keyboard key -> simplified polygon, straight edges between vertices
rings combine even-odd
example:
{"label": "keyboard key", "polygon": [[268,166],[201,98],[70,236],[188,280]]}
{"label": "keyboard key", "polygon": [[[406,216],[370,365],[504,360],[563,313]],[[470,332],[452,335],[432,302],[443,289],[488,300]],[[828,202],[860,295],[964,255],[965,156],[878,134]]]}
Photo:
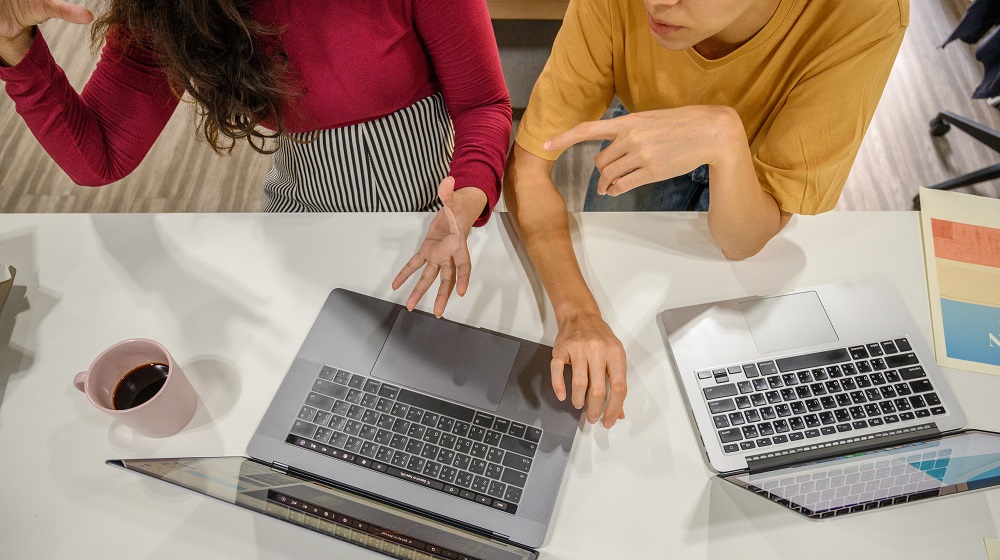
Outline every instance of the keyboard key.
{"label": "keyboard key", "polygon": [[378,396],[390,399],[395,399],[398,393],[398,388],[389,384],[382,383],[378,391]]}
{"label": "keyboard key", "polygon": [[906,338],[901,338],[899,339],[895,339],[894,342],[897,347],[899,352],[907,352],[913,349],[910,344]]}
{"label": "keyboard key", "polygon": [[748,397],[744,396],[740,396],[736,398],[736,404],[739,409],[746,409],[752,407],[751,401]]}
{"label": "keyboard key", "polygon": [[505,450],[515,452],[529,457],[533,457],[537,448],[537,444],[507,435],[504,435],[502,439],[499,447]]}
{"label": "keyboard key", "polygon": [[819,352],[779,359],[775,361],[780,371],[785,372],[816,367],[829,365],[847,361],[850,356],[847,350],[843,349],[833,349]]}
{"label": "keyboard key", "polygon": [[876,357],[884,355],[884,352],[880,344],[876,343],[870,343],[865,346],[871,358],[872,357]]}
{"label": "keyboard key", "polygon": [[763,362],[757,363],[757,368],[762,375],[770,375],[778,373],[778,369],[774,361]]}
{"label": "keyboard key", "polygon": [[938,406],[930,409],[931,414],[934,415],[938,415],[945,414],[946,412],[945,408],[940,406]]}
{"label": "keyboard key", "polygon": [[730,398],[727,399],[711,401],[709,404],[710,410],[713,414],[718,414],[735,410],[736,406],[734,400]]}
{"label": "keyboard key", "polygon": [[517,438],[523,438],[527,427],[523,424],[516,422],[512,422],[510,427],[507,433]]}
{"label": "keyboard key", "polygon": [[470,408],[422,394],[414,392],[404,388],[400,388],[397,398],[397,401],[420,408],[424,410],[428,410],[467,422],[471,422],[475,415],[475,411]]}
{"label": "keyboard key", "polygon": [[914,353],[910,352],[905,354],[901,354],[885,357],[885,363],[892,368],[900,368],[906,366],[911,366],[919,363],[919,360]]}
{"label": "keyboard key", "polygon": [[856,346],[848,348],[848,350],[852,359],[857,360],[867,359],[869,356],[867,351],[864,346]]}
{"label": "keyboard key", "polygon": [[696,372],[698,379],[708,379],[712,377],[712,372],[709,370],[703,370],[705,371],[700,371]]}
{"label": "keyboard key", "polygon": [[753,380],[754,390],[759,391],[764,391],[768,389],[769,385],[767,379],[762,377],[760,377]]}
{"label": "keyboard key", "polygon": [[504,500],[511,503],[515,504],[519,503],[522,492],[521,488],[512,485],[508,485],[505,492],[504,496]]}
{"label": "keyboard key", "polygon": [[[488,430],[484,437],[483,442],[489,445],[494,446],[498,446],[500,441],[502,437],[502,433],[492,430]],[[526,434],[530,436],[533,430],[541,431],[536,428],[530,428]],[[533,441],[537,442],[537,440],[533,440],[528,437],[529,441]]]}
{"label": "keyboard key", "polygon": [[789,441],[799,441],[803,440],[805,436],[802,432],[795,432],[788,434]]}
{"label": "keyboard key", "polygon": [[364,384],[363,391],[370,393],[376,394],[378,391],[381,385],[379,381],[372,379],[367,379]]}
{"label": "keyboard key", "polygon": [[740,448],[743,450],[750,450],[755,448],[756,447],[754,442],[752,441],[742,441],[744,442],[740,442]]}
{"label": "keyboard key", "polygon": [[418,408],[414,407],[410,407],[405,417],[407,421],[414,422],[420,422],[422,417],[423,411]]}
{"label": "keyboard key", "polygon": [[922,380],[913,381],[908,384],[914,393],[919,393],[932,391],[933,387],[930,381],[926,379],[920,379]]}
{"label": "keyboard key", "polygon": [[486,429],[482,427],[477,425],[470,426],[469,432],[467,437],[472,440],[478,442],[482,441],[486,434]]}
{"label": "keyboard key", "polygon": [[331,411],[337,401],[335,399],[328,396],[313,392],[310,392],[306,399],[305,404],[318,410]]}
{"label": "keyboard key", "polygon": [[472,486],[472,482],[473,474],[465,471],[460,471],[455,477],[455,485],[463,488],[467,488]]}
{"label": "keyboard key", "polygon": [[739,446],[736,444],[728,444],[723,447],[725,453],[733,453],[739,451]]}
{"label": "keyboard key", "polygon": [[742,367],[744,373],[747,378],[750,379],[757,377],[760,375],[758,370],[755,364],[744,364]]}
{"label": "keyboard key", "polygon": [[491,428],[495,418],[494,416],[480,412],[476,412],[473,422],[474,425],[484,428]]}
{"label": "keyboard key", "polygon": [[738,390],[736,384],[732,383],[728,384],[708,387],[703,390],[706,400],[713,400],[738,395]]}
{"label": "keyboard key", "polygon": [[410,408],[406,405],[398,402],[393,405],[390,414],[400,418],[405,418],[406,415],[409,409]]}
{"label": "keyboard key", "polygon": [[437,427],[440,430],[445,433],[449,433],[454,429],[455,420],[446,416],[442,416],[439,421]]}
{"label": "keyboard key", "polygon": [[463,421],[456,421],[454,427],[452,431],[455,435],[462,437],[467,437],[469,430],[472,426],[468,423]]}
{"label": "keyboard key", "polygon": [[[527,475],[525,472],[515,469],[509,468],[505,468],[501,477],[501,481],[507,484],[515,486],[519,488],[523,488],[526,482]],[[508,501],[512,501],[508,497]]]}
{"label": "keyboard key", "polygon": [[532,442],[537,443],[539,442],[542,435],[542,431],[540,428],[529,426],[525,433],[525,439]]}
{"label": "keyboard key", "polygon": [[819,437],[820,435],[820,431],[816,429],[805,430],[805,436],[808,438],[812,438]]}
{"label": "keyboard key", "polygon": [[348,386],[354,389],[362,389],[365,383],[365,379],[362,375],[354,374],[348,382]]}
{"label": "keyboard key", "polygon": [[777,445],[786,443],[789,441],[789,437],[785,435],[777,435],[772,438],[773,442],[773,443]]}
{"label": "keyboard key", "polygon": [[742,381],[737,384],[740,394],[748,394],[753,392],[754,390],[752,382],[748,381]]}
{"label": "keyboard key", "polygon": [[718,432],[720,440],[724,444],[742,440],[743,439],[742,435],[741,430],[737,428],[732,428],[734,429],[722,430]]}
{"label": "keyboard key", "polygon": [[[738,412],[733,412],[728,415],[728,422],[733,426],[738,426],[742,425],[746,423],[742,412],[736,411]],[[718,426],[717,424],[717,428],[724,428],[729,426]]]}
{"label": "keyboard key", "polygon": [[344,399],[349,390],[346,386],[334,383],[332,381],[321,379],[317,379],[314,383],[312,390],[317,393],[337,399]]}
{"label": "keyboard key", "polygon": [[420,419],[420,423],[425,426],[432,428],[436,427],[439,420],[440,415],[436,413],[428,411],[425,411],[421,420]]}
{"label": "keyboard key", "polygon": [[712,417],[716,428],[720,429],[729,427],[730,424],[727,415],[720,415]]}

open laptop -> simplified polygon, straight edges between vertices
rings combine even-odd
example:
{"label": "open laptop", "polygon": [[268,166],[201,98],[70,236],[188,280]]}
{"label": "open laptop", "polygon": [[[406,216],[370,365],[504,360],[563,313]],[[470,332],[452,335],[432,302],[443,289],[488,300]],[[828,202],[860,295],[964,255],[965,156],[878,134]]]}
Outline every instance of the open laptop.
{"label": "open laptop", "polygon": [[119,460],[113,463],[401,558],[428,558],[498,560],[535,558],[546,533],[579,422],[579,413],[568,403],[559,402],[546,387],[552,347],[438,318],[420,311],[407,312],[404,306],[337,288],[328,297],[249,444],[246,457]]}
{"label": "open laptop", "polygon": [[819,519],[930,497],[1000,484],[1000,434],[961,430],[967,419],[893,284],[884,278],[873,278],[811,287],[769,297],[747,297],[665,310],[657,316],[710,466],[725,479],[808,516]]}

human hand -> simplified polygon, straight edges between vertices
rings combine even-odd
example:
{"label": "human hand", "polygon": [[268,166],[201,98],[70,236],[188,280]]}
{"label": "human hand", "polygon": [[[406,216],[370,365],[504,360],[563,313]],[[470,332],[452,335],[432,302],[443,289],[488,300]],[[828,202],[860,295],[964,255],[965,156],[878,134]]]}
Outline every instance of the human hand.
{"label": "human hand", "polygon": [[392,283],[393,290],[398,289],[411,275],[422,267],[423,271],[405,305],[411,312],[424,294],[432,284],[436,276],[440,278],[439,287],[433,310],[437,318],[442,316],[453,289],[462,297],[466,293],[471,273],[471,261],[467,244],[467,238],[472,225],[481,214],[487,200],[484,192],[476,188],[465,188],[455,191],[455,180],[449,176],[440,183],[438,193],[444,205],[431,222],[424,240],[416,253],[399,272]]}
{"label": "human hand", "polygon": [[27,29],[53,18],[62,19],[71,23],[87,24],[94,20],[92,12],[85,7],[57,0],[0,0],[0,38],[13,39],[19,36]]}
{"label": "human hand", "polygon": [[[706,163],[712,164],[728,144],[723,142],[733,130],[735,112],[727,107],[694,105],[676,108],[633,113],[612,119],[582,123],[546,142],[543,147],[551,151],[563,150],[581,141],[594,140],[608,140],[612,143],[595,157],[595,165],[601,174],[598,184],[598,194],[618,195],[640,186],[682,175]],[[739,131],[746,137],[740,122]]]}
{"label": "human hand", "polygon": [[604,411],[603,424],[606,428],[611,428],[617,420],[624,419],[623,403],[627,393],[625,352],[623,346],[600,315],[583,313],[574,315],[559,323],[559,329],[553,348],[553,358],[550,365],[552,386],[557,397],[561,401],[566,399],[566,390],[563,369],[568,363],[572,369],[572,392],[571,401],[578,410],[586,406],[587,421],[595,424],[600,417],[607,396],[607,405]]}

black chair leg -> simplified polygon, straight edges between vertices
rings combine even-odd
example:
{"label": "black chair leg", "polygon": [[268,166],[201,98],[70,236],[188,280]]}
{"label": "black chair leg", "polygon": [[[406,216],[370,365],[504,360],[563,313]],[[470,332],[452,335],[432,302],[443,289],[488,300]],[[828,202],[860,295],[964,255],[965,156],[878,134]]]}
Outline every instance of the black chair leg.
{"label": "black chair leg", "polygon": [[950,112],[942,111],[935,118],[930,121],[931,134],[934,136],[942,136],[950,130],[950,124],[956,127],[995,151],[1000,152],[1000,132]]}
{"label": "black chair leg", "polygon": [[[942,111],[929,122],[931,135],[940,137],[950,131],[952,124],[973,138],[994,150],[1000,153],[1000,132],[950,112]],[[1000,164],[998,164],[931,185],[926,188],[941,190],[949,190],[966,186],[989,180],[1000,178]],[[913,209],[920,210],[919,194],[913,198]]]}
{"label": "black chair leg", "polygon": [[[1000,164],[996,164],[989,167],[985,168],[928,186],[929,189],[944,190],[949,190],[962,187],[967,186],[981,182],[1000,178]],[[919,198],[919,194],[913,198],[913,206],[915,210],[920,210]]]}

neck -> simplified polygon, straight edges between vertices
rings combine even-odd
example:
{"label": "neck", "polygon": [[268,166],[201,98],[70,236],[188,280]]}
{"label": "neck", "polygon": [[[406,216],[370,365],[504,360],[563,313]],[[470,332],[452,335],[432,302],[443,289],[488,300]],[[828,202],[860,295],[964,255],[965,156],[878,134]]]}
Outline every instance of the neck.
{"label": "neck", "polygon": [[694,50],[704,57],[711,60],[721,58],[731,53],[751,39],[755,35],[765,26],[774,14],[781,0],[762,0],[756,2],[737,18],[731,25],[715,35],[695,45]]}

